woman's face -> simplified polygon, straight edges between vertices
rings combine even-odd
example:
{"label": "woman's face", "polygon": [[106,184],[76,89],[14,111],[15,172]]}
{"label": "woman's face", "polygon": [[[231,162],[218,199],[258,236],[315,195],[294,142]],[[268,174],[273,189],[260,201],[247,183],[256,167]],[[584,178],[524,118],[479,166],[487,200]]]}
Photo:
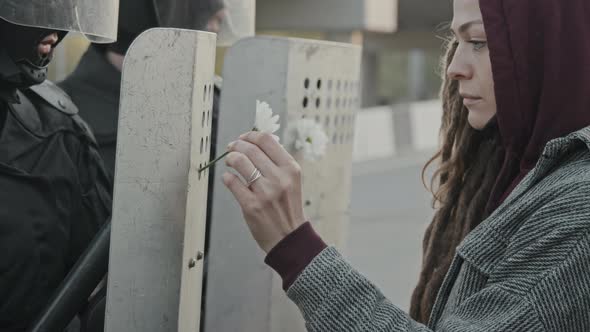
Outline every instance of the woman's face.
{"label": "woman's face", "polygon": [[454,15],[451,30],[457,42],[457,50],[447,71],[448,78],[459,81],[459,90],[464,104],[469,111],[468,122],[475,129],[483,129],[496,114],[496,103],[491,63],[487,43],[487,39],[478,0],[454,0]]}

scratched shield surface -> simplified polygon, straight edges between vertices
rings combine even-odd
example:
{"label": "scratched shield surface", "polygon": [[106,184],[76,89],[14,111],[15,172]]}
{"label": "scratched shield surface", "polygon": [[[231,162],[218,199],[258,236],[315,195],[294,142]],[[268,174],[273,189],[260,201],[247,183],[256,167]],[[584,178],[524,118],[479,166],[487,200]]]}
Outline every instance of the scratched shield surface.
{"label": "scratched shield surface", "polygon": [[111,240],[105,330],[112,332],[129,332],[196,331],[199,327],[203,265],[201,254],[204,249],[208,174],[197,172],[209,159],[213,93],[213,80],[216,37],[210,33],[173,29],[152,29],[143,34],[132,44],[125,61],[122,80]]}
{"label": "scratched shield surface", "polygon": [[[359,104],[361,48],[353,45],[309,40],[269,37],[255,37],[239,41],[228,52],[224,64],[217,151],[221,151],[240,134],[251,129],[255,116],[256,100],[266,101],[281,118],[281,129],[279,133],[285,143],[285,129],[301,118],[312,119],[322,125],[330,140],[327,154],[317,162],[303,161],[300,154],[293,154],[302,165],[305,208],[306,216],[327,242],[340,248],[344,243],[349,216],[352,148],[355,117]],[[205,306],[205,332],[222,331],[305,331],[299,312],[286,298],[280,286],[280,279],[263,263],[264,255],[250,235],[238,206],[228,190],[222,187],[221,177],[227,167],[219,166],[215,173],[213,206],[210,224],[210,241]]]}

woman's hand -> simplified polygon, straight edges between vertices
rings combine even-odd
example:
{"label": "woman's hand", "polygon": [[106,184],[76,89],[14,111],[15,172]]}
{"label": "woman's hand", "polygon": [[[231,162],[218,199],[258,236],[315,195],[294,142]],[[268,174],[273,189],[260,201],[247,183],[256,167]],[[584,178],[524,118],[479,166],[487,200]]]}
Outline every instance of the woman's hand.
{"label": "woman's hand", "polygon": [[224,173],[223,178],[224,183],[233,194],[240,205],[247,224],[253,236],[263,250],[267,253],[286,236],[306,222],[303,210],[301,182],[301,168],[291,155],[269,134],[257,132],[250,132],[240,136],[239,140],[231,143],[228,147],[230,152],[226,159],[226,164],[237,171],[247,181],[256,178],[256,169],[260,170],[261,176],[248,187],[239,177],[231,173]]}

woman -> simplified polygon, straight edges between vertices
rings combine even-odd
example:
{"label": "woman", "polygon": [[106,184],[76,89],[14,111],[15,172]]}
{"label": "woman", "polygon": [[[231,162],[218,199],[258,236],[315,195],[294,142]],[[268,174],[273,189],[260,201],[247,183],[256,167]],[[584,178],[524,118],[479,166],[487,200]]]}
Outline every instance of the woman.
{"label": "woman", "polygon": [[[588,0],[454,0],[453,43],[450,50],[446,90],[449,94],[443,128],[445,139],[441,153],[442,163],[436,179],[441,206],[426,238],[426,263],[421,283],[438,280],[437,271],[449,270],[441,286],[427,286],[438,293],[427,327],[422,325],[385,299],[379,290],[345,261],[334,248],[328,247],[306,222],[301,203],[300,168],[290,155],[269,136],[255,132],[247,133],[231,144],[227,164],[247,179],[256,167],[265,175],[247,187],[235,174],[224,174],[224,182],[238,200],[254,238],[267,254],[266,262],[280,274],[287,294],[300,308],[311,331],[590,331],[590,160],[590,95],[585,90],[590,88],[590,23],[585,23],[590,11]],[[467,232],[450,263],[446,257],[456,249],[439,243],[458,243]],[[418,288],[415,297],[427,304],[432,295]],[[427,248],[444,247],[441,257],[434,256]],[[459,235],[448,228],[461,229]],[[453,104],[461,102],[465,108]]]}
{"label": "woman", "polygon": [[[490,215],[494,208],[493,204],[487,204],[490,200],[490,195],[500,172],[505,151],[502,145],[496,120],[489,121],[483,130],[480,122],[489,120],[490,113],[496,112],[494,103],[482,110],[480,119],[475,119],[473,128],[468,120],[469,112],[459,91],[459,80],[448,77],[443,83],[441,97],[443,104],[443,125],[441,129],[441,136],[443,140],[442,149],[429,161],[424,169],[423,177],[427,167],[440,159],[440,164],[432,180],[438,183],[437,190],[433,191],[436,213],[424,236],[423,247],[423,264],[418,283],[413,293],[410,308],[410,315],[419,322],[427,323],[439,289],[455,254],[455,249],[470,231]],[[458,44],[453,36],[448,45],[447,55],[443,58],[442,68],[444,73],[453,73],[450,67],[457,50]],[[493,96],[493,87],[487,87],[487,94]],[[473,47],[479,47],[478,41],[473,39]],[[489,77],[491,71],[485,70]],[[472,113],[474,117],[480,113]]]}

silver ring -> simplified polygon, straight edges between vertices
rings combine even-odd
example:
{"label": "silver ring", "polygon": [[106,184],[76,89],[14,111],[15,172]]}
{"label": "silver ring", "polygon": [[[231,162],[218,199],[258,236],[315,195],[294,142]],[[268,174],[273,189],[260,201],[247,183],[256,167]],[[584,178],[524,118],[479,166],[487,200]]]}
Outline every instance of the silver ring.
{"label": "silver ring", "polygon": [[261,177],[262,177],[262,175],[260,171],[256,168],[255,168],[250,177],[247,183],[247,187],[249,187]]}

